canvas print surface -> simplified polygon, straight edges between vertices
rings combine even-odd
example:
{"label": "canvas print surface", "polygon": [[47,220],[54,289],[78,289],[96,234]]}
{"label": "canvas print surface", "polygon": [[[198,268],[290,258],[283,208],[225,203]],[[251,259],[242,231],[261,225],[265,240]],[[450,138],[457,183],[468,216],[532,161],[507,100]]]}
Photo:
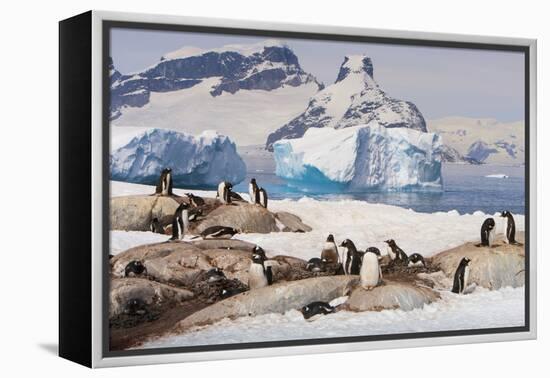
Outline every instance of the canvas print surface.
{"label": "canvas print surface", "polygon": [[176,347],[198,347],[303,340],[424,334],[434,332],[502,330],[525,326],[525,222],[526,206],[525,59],[524,52],[312,39],[115,27],[109,30],[109,57],[110,203],[109,292],[109,350],[118,351]]}

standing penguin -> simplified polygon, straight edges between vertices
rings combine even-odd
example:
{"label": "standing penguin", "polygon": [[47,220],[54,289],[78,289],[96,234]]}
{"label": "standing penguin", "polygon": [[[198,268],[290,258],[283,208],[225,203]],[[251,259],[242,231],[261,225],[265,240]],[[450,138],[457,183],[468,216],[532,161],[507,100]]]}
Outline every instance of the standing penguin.
{"label": "standing penguin", "polygon": [[262,207],[267,208],[268,206],[268,197],[267,192],[263,187],[259,189],[258,194],[259,199],[259,203]]}
{"label": "standing penguin", "polygon": [[345,274],[350,275],[348,274],[356,275],[360,274],[360,271],[362,262],[363,252],[358,251],[352,241],[348,239],[345,239],[340,246],[346,248],[346,258],[345,262],[344,269]]}
{"label": "standing penguin", "polygon": [[334,264],[340,262],[339,254],[338,249],[334,240],[334,236],[330,233],[327,238],[321,254],[321,259],[325,261],[330,264]]}
{"label": "standing penguin", "polygon": [[399,247],[393,239],[389,239],[384,242],[389,246],[388,252],[393,261],[396,262],[403,264],[407,264],[408,262],[408,257],[406,253]]}
{"label": "standing penguin", "polygon": [[164,228],[161,224],[157,217],[153,218],[151,222],[150,227],[151,232],[156,233],[163,234],[165,233],[165,229]]}
{"label": "standing penguin", "polygon": [[469,264],[471,260],[468,258],[464,257],[460,262],[458,267],[455,272],[453,286],[452,291],[453,293],[462,294],[467,286],[469,277]]}
{"label": "standing penguin", "polygon": [[505,234],[508,244],[517,244],[517,241],[515,239],[515,232],[516,230],[514,218],[512,214],[508,211],[503,211],[500,216],[506,219]]}
{"label": "standing penguin", "polygon": [[360,281],[363,288],[367,290],[371,290],[378,285],[382,277],[382,274],[378,259],[380,255],[380,251],[375,247],[371,247],[366,250],[362,261],[362,265],[360,271]]}
{"label": "standing penguin", "polygon": [[484,246],[491,246],[493,242],[494,238],[495,228],[495,222],[493,218],[487,218],[483,223],[481,229],[481,245]]}
{"label": "standing penguin", "polygon": [[249,186],[249,194],[250,198],[249,202],[252,204],[258,204],[259,202],[259,188],[256,182],[256,178],[252,178],[250,181]]}
{"label": "standing penguin", "polygon": [[[248,285],[251,290],[264,287],[269,285],[268,275],[265,268],[264,263],[264,258],[257,254],[253,254],[252,260],[250,265],[249,272]],[[271,269],[268,270],[271,272]]]}
{"label": "standing penguin", "polygon": [[183,201],[175,211],[172,222],[172,236],[170,240],[177,240],[182,239],[187,231],[189,226],[189,222],[188,209],[189,205]]}
{"label": "standing penguin", "polygon": [[218,190],[217,195],[220,201],[224,204],[230,204],[231,202],[231,196],[232,184],[228,182],[224,181],[222,181],[218,186]]}
{"label": "standing penguin", "polygon": [[155,193],[158,194],[165,196],[168,195],[172,195],[173,182],[172,181],[172,172],[171,168],[166,168],[162,170],[161,175],[157,184]]}

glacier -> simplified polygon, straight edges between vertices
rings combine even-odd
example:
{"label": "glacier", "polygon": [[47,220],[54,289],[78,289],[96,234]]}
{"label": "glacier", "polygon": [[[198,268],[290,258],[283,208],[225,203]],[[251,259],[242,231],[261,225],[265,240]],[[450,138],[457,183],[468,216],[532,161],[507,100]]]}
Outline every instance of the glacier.
{"label": "glacier", "polygon": [[174,186],[178,187],[201,188],[214,188],[223,180],[236,184],[244,180],[246,173],[246,165],[237,152],[235,143],[227,137],[212,130],[207,130],[196,136],[171,130],[153,128],[145,131],[132,138],[129,142],[116,149],[110,156],[110,174],[112,180],[155,185],[161,172],[164,167],[172,168]]}
{"label": "glacier", "polygon": [[438,134],[422,132],[408,128],[387,128],[374,121],[367,124],[339,129],[329,127],[308,129],[302,138],[280,140],[274,143],[274,156],[276,163],[276,175],[287,180],[294,185],[307,189],[352,191],[371,190],[442,190],[441,157],[437,152],[442,144]]}

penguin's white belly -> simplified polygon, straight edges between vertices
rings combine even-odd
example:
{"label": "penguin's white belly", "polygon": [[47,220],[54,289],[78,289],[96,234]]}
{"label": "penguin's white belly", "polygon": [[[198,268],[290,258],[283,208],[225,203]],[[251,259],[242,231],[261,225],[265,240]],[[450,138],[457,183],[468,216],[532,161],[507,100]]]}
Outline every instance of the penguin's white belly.
{"label": "penguin's white belly", "polygon": [[363,262],[361,267],[360,274],[361,285],[364,287],[373,287],[378,285],[380,272],[379,267],[378,259],[376,254],[372,253],[366,253],[363,258]]}
{"label": "penguin's white belly", "polygon": [[387,253],[393,261],[394,259],[395,261],[396,255],[395,253],[394,253],[392,248],[388,246],[385,248],[387,249]]}
{"label": "penguin's white belly", "polygon": [[217,191],[218,196],[221,201],[224,201],[223,195],[224,195],[225,184],[222,181],[218,186],[218,193]]}
{"label": "penguin's white belly", "polygon": [[464,276],[464,282],[462,290],[464,290],[468,285],[469,276],[470,270],[469,266],[467,266],[465,267]]}
{"label": "penguin's white belly", "polygon": [[188,210],[183,210],[182,213],[182,218],[184,226],[184,233],[187,233],[189,229],[189,215]]}
{"label": "penguin's white belly", "polygon": [[267,279],[264,273],[263,268],[260,264],[252,263],[249,269],[249,280],[248,284],[250,289],[254,289],[264,287],[268,285]]}
{"label": "penguin's white belly", "polygon": [[330,242],[326,242],[321,254],[322,259],[324,256],[325,258],[330,257],[330,259],[335,260],[334,262],[338,262],[339,258],[338,252],[337,248],[335,244]]}
{"label": "penguin's white belly", "polygon": [[249,184],[249,194],[250,198],[249,202],[252,204],[256,203],[255,202],[255,197],[254,193],[253,186],[252,184]]}

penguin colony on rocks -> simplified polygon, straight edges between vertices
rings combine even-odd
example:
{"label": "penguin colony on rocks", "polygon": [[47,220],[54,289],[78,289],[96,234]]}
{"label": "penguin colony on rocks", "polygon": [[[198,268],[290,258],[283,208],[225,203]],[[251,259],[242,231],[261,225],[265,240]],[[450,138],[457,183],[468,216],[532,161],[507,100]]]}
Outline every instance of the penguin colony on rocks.
{"label": "penguin colony on rocks", "polygon": [[[368,247],[364,251],[358,250],[353,241],[345,238],[338,246],[333,235],[329,233],[322,247],[320,257],[313,257],[306,263],[306,270],[315,273],[325,272],[329,266],[337,265],[341,267],[334,274],[359,275],[361,287],[366,290],[372,290],[382,282],[383,276],[380,262],[382,255],[377,247]],[[227,285],[228,279],[220,268],[213,268],[205,272],[202,283],[219,289],[216,295],[222,300],[246,291],[262,288],[273,284],[273,271],[265,252],[260,246],[254,246],[248,273],[248,287],[237,285]],[[175,211],[172,221],[172,236],[169,240],[174,241],[181,240],[188,230],[189,222],[200,218],[205,203],[204,199],[191,193],[186,193],[189,203],[182,202]],[[389,239],[384,241],[387,245],[387,252],[392,266],[415,267],[427,267],[427,263],[421,254],[415,252],[409,256],[397,244],[395,240]],[[465,257],[460,260],[454,276],[451,292],[462,295],[468,286],[471,260]],[[300,308],[301,312],[305,320],[311,320],[321,315],[331,314],[338,310],[338,306],[333,306],[326,302],[316,301]],[[226,226],[211,226],[201,232],[200,236],[205,239],[231,238],[240,231],[235,228]],[[249,203],[267,208],[268,204],[267,190],[258,186],[256,179],[252,178],[249,184]],[[229,205],[234,201],[244,201],[242,197],[236,193],[232,192],[233,186],[230,182],[223,181],[218,185],[217,198],[223,205]],[[480,227],[481,246],[490,247],[494,245],[496,225],[494,218],[487,218]],[[161,173],[155,192],[156,195],[173,196],[172,170],[166,167]],[[513,215],[508,211],[502,211],[500,217],[505,218],[505,239],[508,244],[519,244],[515,239],[516,228]],[[127,278],[147,275],[147,269],[141,261],[135,260],[128,263],[124,272]],[[126,305],[126,314],[142,314],[146,306],[140,299],[131,299]],[[166,231],[158,218],[153,218],[150,225],[150,232],[164,234]]]}

